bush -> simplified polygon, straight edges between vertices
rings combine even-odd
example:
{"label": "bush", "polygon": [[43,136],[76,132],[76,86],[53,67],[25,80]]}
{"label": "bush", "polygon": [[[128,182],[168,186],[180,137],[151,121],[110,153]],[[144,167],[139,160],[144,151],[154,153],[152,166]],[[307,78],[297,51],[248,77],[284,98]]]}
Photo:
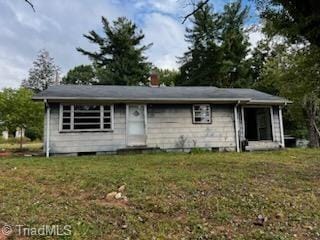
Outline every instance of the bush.
{"label": "bush", "polygon": [[35,128],[31,127],[32,128],[27,128],[25,131],[25,136],[31,140],[32,141],[37,140],[41,140],[42,138],[42,132],[39,128]]}

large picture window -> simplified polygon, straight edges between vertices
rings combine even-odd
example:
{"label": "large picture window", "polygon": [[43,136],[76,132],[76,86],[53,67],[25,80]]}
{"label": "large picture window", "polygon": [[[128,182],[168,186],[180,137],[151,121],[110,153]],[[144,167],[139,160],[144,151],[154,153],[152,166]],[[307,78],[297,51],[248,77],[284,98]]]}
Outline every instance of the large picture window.
{"label": "large picture window", "polygon": [[60,104],[60,129],[63,131],[94,131],[113,130],[113,105],[104,105],[72,104],[74,105],[68,104]]}
{"label": "large picture window", "polygon": [[211,108],[209,104],[197,104],[193,105],[193,123],[196,124],[210,124],[211,122]]}

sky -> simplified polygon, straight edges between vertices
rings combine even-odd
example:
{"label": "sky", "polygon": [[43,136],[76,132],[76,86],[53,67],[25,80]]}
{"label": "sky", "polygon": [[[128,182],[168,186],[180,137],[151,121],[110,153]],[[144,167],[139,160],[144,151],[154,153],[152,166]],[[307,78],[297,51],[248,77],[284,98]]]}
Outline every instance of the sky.
{"label": "sky", "polygon": [[[105,16],[110,22],[120,16],[125,16],[135,22],[145,35],[144,44],[154,43],[152,47],[145,53],[150,61],[159,68],[178,69],[177,57],[182,56],[187,48],[187,44],[184,40],[185,27],[182,23],[183,16],[191,10],[186,6],[187,0],[52,0],[48,1],[40,0],[31,0],[35,8],[35,12],[22,0],[0,0],[0,89],[7,87],[19,87],[22,80],[28,77],[28,72],[40,49],[46,49],[55,60],[56,64],[60,67],[63,75],[77,65],[90,63],[88,58],[75,50],[77,46],[91,51],[95,47],[82,36],[92,30],[102,32],[101,16]],[[257,23],[256,11],[250,0],[244,0],[245,4],[251,5],[247,26]],[[221,11],[226,3],[231,0],[211,0],[215,10]],[[259,32],[250,33],[249,39],[253,46],[263,35]]]}

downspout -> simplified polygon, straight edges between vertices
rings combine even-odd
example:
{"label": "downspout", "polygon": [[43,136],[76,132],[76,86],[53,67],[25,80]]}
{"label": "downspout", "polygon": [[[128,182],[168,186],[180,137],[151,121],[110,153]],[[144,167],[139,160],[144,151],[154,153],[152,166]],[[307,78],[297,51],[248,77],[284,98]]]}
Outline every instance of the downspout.
{"label": "downspout", "polygon": [[234,113],[235,129],[235,135],[236,147],[236,151],[239,152],[240,152],[239,139],[239,133],[238,118],[238,111],[237,109],[240,103],[240,101],[238,101],[236,105],[234,107]]}
{"label": "downspout", "polygon": [[43,101],[45,102],[46,110],[46,157],[49,158],[50,154],[50,139],[49,141],[50,137],[50,107],[46,99]]}
{"label": "downspout", "polygon": [[282,110],[282,106],[279,106],[279,117],[280,127],[281,143],[281,147],[284,148],[285,148],[284,133],[283,123]]}

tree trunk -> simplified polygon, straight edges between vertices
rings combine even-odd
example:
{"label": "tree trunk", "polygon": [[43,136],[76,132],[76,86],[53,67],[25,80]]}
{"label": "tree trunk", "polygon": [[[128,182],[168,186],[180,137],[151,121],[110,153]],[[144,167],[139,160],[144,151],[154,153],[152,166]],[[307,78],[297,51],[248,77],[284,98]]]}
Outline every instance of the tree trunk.
{"label": "tree trunk", "polygon": [[319,137],[316,126],[315,125],[316,119],[315,121],[316,116],[312,114],[311,114],[309,115],[308,116],[308,122],[309,140],[309,146],[312,148],[318,148],[319,146]]}
{"label": "tree trunk", "polygon": [[319,109],[319,100],[318,96],[314,93],[310,93],[304,97],[303,104],[305,112],[307,116],[307,124],[309,135],[309,147],[314,148],[318,148],[319,146],[320,137],[319,135],[319,131],[316,124],[317,120],[317,116]]}
{"label": "tree trunk", "polygon": [[23,139],[22,132],[22,128],[20,128],[20,151],[22,151],[23,145]]}

